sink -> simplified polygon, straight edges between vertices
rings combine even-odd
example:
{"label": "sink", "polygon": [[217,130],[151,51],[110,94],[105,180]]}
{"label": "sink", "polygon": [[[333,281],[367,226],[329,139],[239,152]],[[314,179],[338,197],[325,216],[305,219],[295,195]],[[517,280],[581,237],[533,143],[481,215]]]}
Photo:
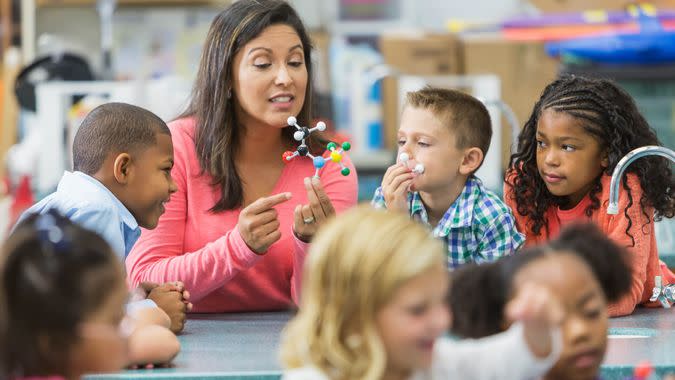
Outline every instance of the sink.
{"label": "sink", "polygon": [[613,339],[644,339],[656,336],[658,334],[657,330],[648,328],[609,328],[608,333],[608,338]]}

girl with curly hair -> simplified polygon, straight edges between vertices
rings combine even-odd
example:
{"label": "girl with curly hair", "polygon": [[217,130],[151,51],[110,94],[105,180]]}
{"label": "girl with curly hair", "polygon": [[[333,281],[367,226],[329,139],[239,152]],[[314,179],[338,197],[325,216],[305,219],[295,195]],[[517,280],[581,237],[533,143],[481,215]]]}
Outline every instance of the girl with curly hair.
{"label": "girl with curly hair", "polygon": [[667,159],[653,156],[642,158],[631,165],[623,178],[619,196],[620,215],[610,215],[606,213],[611,175],[618,161],[631,150],[645,145],[661,145],[654,131],[640,113],[632,97],[611,81],[571,76],[564,76],[549,84],[544,90],[519,136],[517,152],[511,156],[504,189],[504,198],[513,210],[519,230],[526,234],[527,245],[541,243],[556,237],[563,226],[576,221],[590,221],[598,225],[604,234],[629,251],[632,275],[631,292],[608,307],[610,316],[630,315],[637,305],[656,306],[648,302],[657,276],[662,276],[665,283],[675,283],[675,275],[659,260],[653,222],[663,217],[672,218],[675,213],[675,182]]}

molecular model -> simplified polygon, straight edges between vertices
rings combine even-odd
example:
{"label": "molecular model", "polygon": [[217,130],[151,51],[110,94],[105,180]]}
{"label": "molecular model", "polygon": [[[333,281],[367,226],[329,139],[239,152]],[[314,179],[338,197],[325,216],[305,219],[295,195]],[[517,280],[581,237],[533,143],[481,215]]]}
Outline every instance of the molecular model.
{"label": "molecular model", "polygon": [[[314,128],[301,127],[297,122],[296,117],[290,116],[287,120],[288,125],[293,126],[298,130],[294,134],[294,140],[301,142],[296,151],[286,151],[282,156],[285,163],[287,163],[297,156],[308,157],[312,159],[315,170],[314,177],[319,177],[319,170],[325,166],[326,160],[323,156],[314,156],[310,153],[305,141],[313,131],[324,131],[326,128],[326,123],[319,121]],[[327,145],[327,149],[331,152],[329,157],[331,161],[340,165],[342,175],[346,176],[350,174],[350,169],[342,163],[342,159],[345,152],[350,150],[351,146],[349,142],[343,142],[340,148],[335,142],[331,142]]]}
{"label": "molecular model", "polygon": [[[410,159],[409,153],[404,152],[399,155],[399,161],[405,165],[406,166],[408,166],[408,162]],[[424,165],[420,163],[417,163],[413,169],[412,172],[416,174],[420,174],[424,173]]]}

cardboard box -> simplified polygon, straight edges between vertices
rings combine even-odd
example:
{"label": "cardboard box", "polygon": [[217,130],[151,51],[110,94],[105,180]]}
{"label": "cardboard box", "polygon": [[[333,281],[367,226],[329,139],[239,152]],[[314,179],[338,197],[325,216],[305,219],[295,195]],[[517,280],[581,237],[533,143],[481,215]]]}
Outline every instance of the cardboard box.
{"label": "cardboard box", "polygon": [[309,34],[313,47],[313,66],[315,78],[314,79],[314,90],[320,93],[328,94],[331,90],[330,83],[330,69],[329,60],[330,34],[324,30],[310,30]]}
{"label": "cardboard box", "polygon": [[460,40],[453,34],[430,34],[418,32],[410,33],[384,34],[380,40],[380,50],[386,63],[406,74],[420,74],[424,75],[461,73],[462,67]]}
{"label": "cardboard box", "polygon": [[[520,128],[529,117],[535,103],[546,85],[556,78],[558,69],[558,62],[546,54],[543,42],[516,42],[503,39],[500,34],[485,34],[464,36],[461,40],[450,34],[446,35],[429,35],[414,37],[397,37],[386,35],[381,39],[381,49],[385,62],[405,74],[432,75],[445,74],[449,75],[464,74],[468,75],[485,74],[493,74],[499,76],[501,83],[501,99],[515,111]],[[396,133],[400,117],[398,107],[398,87],[394,79],[388,78],[383,83],[383,118],[385,134],[385,148],[396,150]],[[502,167],[506,167],[510,155],[511,139],[510,123],[502,117]]]}
{"label": "cardboard box", "polygon": [[382,81],[382,122],[383,128],[384,148],[391,151],[395,151],[398,149],[397,142],[397,134],[400,117],[400,112],[398,109],[398,89],[397,80],[393,78],[387,78]]}
{"label": "cardboard box", "polygon": [[[498,35],[478,35],[463,38],[464,74],[495,74],[501,78],[501,99],[514,110],[521,127],[529,117],[535,104],[546,85],[557,77],[558,62],[546,54],[543,42],[517,42],[505,40]],[[503,167],[506,167],[510,153],[511,139],[511,133],[510,126],[505,118],[502,118],[502,155]]]}
{"label": "cardboard box", "polygon": [[[423,75],[458,74],[462,73],[462,65],[461,44],[458,38],[451,34],[427,33],[417,32],[384,34],[379,41],[379,46],[385,63],[389,65],[402,74]],[[384,130],[385,148],[392,150],[396,149],[396,134],[400,117],[398,107],[398,87],[395,79],[387,78],[382,83],[383,122]]]}
{"label": "cardboard box", "polygon": [[531,4],[543,12],[579,12],[589,10],[624,10],[629,4],[648,3],[660,9],[675,8],[675,0],[530,0]]}

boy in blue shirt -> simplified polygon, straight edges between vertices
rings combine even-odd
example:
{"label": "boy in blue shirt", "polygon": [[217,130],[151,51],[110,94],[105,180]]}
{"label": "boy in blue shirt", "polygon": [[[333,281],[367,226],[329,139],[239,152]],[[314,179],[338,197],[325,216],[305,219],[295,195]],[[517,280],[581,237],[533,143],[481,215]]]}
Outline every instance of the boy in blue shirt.
{"label": "boy in blue shirt", "polygon": [[[164,121],[146,109],[123,103],[109,103],[100,106],[91,111],[83,121],[76,134],[73,145],[73,172],[65,172],[58,185],[57,190],[24,212],[20,221],[30,214],[43,213],[53,209],[81,226],[97,233],[105,239],[119,257],[124,260],[139,237],[142,228],[154,229],[164,211],[164,204],[177,189],[171,175],[173,164],[173,148],[170,131]],[[152,300],[171,317],[171,331],[180,332],[184,325],[189,295],[178,282],[161,285],[146,283],[139,288],[142,297]]]}

